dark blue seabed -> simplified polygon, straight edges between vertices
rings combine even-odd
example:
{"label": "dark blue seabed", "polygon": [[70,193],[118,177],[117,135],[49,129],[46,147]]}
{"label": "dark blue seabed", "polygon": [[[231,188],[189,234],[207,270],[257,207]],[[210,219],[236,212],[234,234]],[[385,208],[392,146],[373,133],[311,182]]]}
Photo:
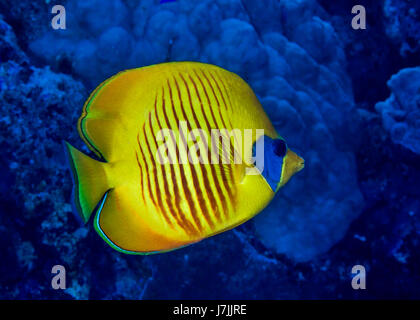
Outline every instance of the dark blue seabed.
{"label": "dark blue seabed", "polygon": [[[0,299],[11,299],[343,299],[420,298],[420,5],[414,1],[358,1],[367,11],[367,30],[353,30],[351,25],[353,1],[190,0],[168,1],[101,0],[65,1],[66,30],[54,30],[51,26],[53,1],[2,1],[0,5],[0,257]],[[96,234],[91,223],[83,227],[74,216],[71,201],[72,184],[62,145],[63,139],[88,152],[77,134],[76,123],[87,96],[101,81],[121,70],[167,61],[207,61],[237,73],[251,85],[279,132],[306,161],[305,169],[293,178],[262,213],[240,227],[180,250],[154,256],[128,256],[114,251]],[[67,290],[51,289],[51,267],[56,264],[65,266],[67,273]],[[366,267],[366,290],[353,290],[351,269],[355,264]]]}

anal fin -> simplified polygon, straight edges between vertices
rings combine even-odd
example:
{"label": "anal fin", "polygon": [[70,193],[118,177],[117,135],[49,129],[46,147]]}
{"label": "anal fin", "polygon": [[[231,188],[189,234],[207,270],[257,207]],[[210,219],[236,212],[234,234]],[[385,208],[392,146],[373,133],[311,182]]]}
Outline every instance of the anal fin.
{"label": "anal fin", "polygon": [[169,239],[153,227],[147,219],[147,213],[144,208],[141,208],[137,199],[129,200],[130,191],[123,187],[119,187],[108,191],[103,198],[96,212],[94,223],[95,230],[112,248],[120,252],[130,254],[142,254],[144,255],[168,251],[176,249],[187,244]]}

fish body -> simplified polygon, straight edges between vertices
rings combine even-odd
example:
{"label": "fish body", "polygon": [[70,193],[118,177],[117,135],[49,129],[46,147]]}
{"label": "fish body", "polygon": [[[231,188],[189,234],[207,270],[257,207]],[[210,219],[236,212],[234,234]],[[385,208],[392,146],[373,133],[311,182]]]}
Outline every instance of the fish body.
{"label": "fish body", "polygon": [[[94,160],[68,144],[67,148],[75,183],[75,202],[81,216],[86,223],[94,212],[94,228],[104,240],[115,249],[124,253],[145,254],[168,251],[188,245],[237,226],[257,214],[270,202],[278,188],[303,167],[303,160],[281,143],[284,148],[279,147],[279,137],[252,90],[239,76],[216,66],[193,62],[173,62],[124,71],[107,80],[97,87],[86,102],[78,123],[79,135],[100,160]],[[266,174],[253,164],[255,146],[264,136],[268,139],[264,164],[269,169]],[[251,131],[250,146],[234,144],[244,138],[246,130]],[[212,156],[219,152],[227,155],[212,163]],[[217,141],[213,141],[212,130],[220,134]],[[225,151],[221,141],[231,141]]]}

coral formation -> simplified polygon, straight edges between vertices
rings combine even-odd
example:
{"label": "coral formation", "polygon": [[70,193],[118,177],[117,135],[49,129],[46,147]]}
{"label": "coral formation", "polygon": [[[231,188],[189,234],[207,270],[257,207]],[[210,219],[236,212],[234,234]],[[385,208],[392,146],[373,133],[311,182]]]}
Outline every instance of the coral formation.
{"label": "coral formation", "polygon": [[390,97],[386,101],[377,103],[375,107],[377,111],[381,114],[384,128],[388,131],[391,137],[394,142],[402,145],[413,152],[420,154],[420,67],[404,69],[392,76],[388,83],[391,93]]}
{"label": "coral formation", "polygon": [[419,18],[420,12],[420,3],[415,1],[386,0],[384,3],[384,13],[386,20],[386,32],[392,41],[400,46],[400,53],[403,57],[408,54],[419,53],[420,47],[420,36],[418,31],[420,27],[420,22]]}

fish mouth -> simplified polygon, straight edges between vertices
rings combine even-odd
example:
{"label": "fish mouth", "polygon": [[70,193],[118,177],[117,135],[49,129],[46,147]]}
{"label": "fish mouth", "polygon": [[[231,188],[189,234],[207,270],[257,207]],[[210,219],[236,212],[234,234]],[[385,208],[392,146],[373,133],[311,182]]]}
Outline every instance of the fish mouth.
{"label": "fish mouth", "polygon": [[305,160],[297,155],[296,156],[297,158],[295,164],[296,162],[295,167],[296,165],[295,169],[296,171],[294,172],[298,172],[302,170],[305,166]]}
{"label": "fish mouth", "polygon": [[297,168],[297,172],[302,171],[300,170],[304,169],[305,165],[305,162],[302,158],[302,161],[298,163]]}

